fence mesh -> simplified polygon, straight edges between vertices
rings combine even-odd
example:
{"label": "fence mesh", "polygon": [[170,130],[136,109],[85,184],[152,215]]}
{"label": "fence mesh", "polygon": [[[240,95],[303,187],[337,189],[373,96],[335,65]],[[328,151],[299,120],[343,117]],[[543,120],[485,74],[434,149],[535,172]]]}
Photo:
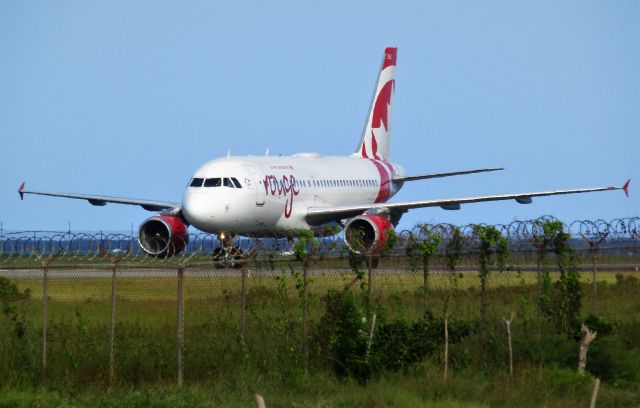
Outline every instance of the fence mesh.
{"label": "fence mesh", "polygon": [[[639,305],[640,223],[638,218],[560,223],[549,216],[536,220],[493,226],[498,235],[489,242],[479,226],[421,225],[395,234],[395,241],[379,255],[351,255],[339,236],[321,238],[305,245],[290,239],[239,237],[233,241],[243,254],[226,260],[215,257],[221,244],[214,235],[191,235],[183,253],[164,259],[149,257],[137,246],[137,238],[121,234],[83,234],[48,232],[3,232],[0,238],[0,275],[4,292],[5,317],[0,358],[7,379],[22,375],[44,381],[97,384],[161,382],[216,378],[236,372],[248,359],[257,370],[282,375],[292,361],[311,365],[318,337],[318,328],[327,309],[326,296],[331,291],[352,291],[369,313],[383,313],[385,318],[419,319],[427,311],[440,314],[444,308],[454,317],[498,321],[514,312],[520,320],[539,328],[544,307],[543,284],[560,282],[570,271],[577,274],[582,290],[582,314],[590,312],[615,320]],[[499,262],[499,242],[506,242],[506,258]],[[561,252],[559,234],[565,233],[568,251]]]}

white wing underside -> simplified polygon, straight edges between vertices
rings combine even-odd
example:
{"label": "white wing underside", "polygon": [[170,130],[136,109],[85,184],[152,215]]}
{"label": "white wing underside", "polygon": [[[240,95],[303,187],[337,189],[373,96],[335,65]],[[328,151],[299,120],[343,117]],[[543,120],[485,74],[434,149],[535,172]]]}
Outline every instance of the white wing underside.
{"label": "white wing underside", "polygon": [[138,205],[149,211],[159,211],[173,209],[179,209],[181,205],[177,203],[162,201],[118,197],[95,195],[68,193],[50,192],[34,190],[25,190],[23,184],[18,191],[21,197],[25,194],[41,195],[66,198],[87,200],[91,204],[97,206],[103,206],[109,203],[129,205]]}
{"label": "white wing underside", "polygon": [[389,212],[403,213],[411,209],[429,207],[439,207],[449,210],[458,210],[462,204],[495,201],[510,200],[512,199],[521,204],[530,204],[533,197],[560,195],[616,190],[627,190],[628,183],[623,187],[601,187],[578,189],[559,190],[511,194],[478,196],[474,197],[441,199],[424,200],[388,203],[376,203],[360,205],[341,206],[331,207],[316,207],[308,208],[306,217],[306,221],[311,225],[320,225],[328,222],[341,220],[356,216],[371,210],[385,210]]}

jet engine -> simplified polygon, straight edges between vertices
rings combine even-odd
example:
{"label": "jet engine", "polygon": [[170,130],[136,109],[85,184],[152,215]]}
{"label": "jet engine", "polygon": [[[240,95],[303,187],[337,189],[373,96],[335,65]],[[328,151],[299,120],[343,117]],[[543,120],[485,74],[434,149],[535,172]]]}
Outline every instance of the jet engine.
{"label": "jet engine", "polygon": [[174,256],[183,250],[188,242],[189,237],[187,227],[182,218],[176,215],[157,215],[146,220],[140,225],[138,239],[140,247],[149,255],[160,258],[164,258]]}
{"label": "jet engine", "polygon": [[361,254],[378,254],[385,244],[388,238],[387,229],[393,229],[393,226],[387,217],[376,215],[361,215],[355,217],[348,221],[344,228],[345,236],[345,241],[348,247],[354,252]]}

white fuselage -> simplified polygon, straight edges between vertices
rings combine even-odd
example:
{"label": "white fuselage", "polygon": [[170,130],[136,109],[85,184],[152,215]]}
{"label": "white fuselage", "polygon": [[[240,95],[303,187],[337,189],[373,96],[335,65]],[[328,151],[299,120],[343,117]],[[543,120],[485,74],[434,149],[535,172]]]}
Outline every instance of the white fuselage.
{"label": "white fuselage", "polygon": [[316,154],[298,154],[293,156],[237,157],[219,158],[206,163],[196,171],[186,190],[182,205],[183,215],[189,223],[200,230],[213,233],[250,234],[264,234],[295,229],[312,229],[316,225],[310,225],[305,219],[308,208],[343,206],[385,202],[401,188],[401,184],[392,182],[393,178],[403,176],[403,168],[388,162],[352,156],[322,157]]}

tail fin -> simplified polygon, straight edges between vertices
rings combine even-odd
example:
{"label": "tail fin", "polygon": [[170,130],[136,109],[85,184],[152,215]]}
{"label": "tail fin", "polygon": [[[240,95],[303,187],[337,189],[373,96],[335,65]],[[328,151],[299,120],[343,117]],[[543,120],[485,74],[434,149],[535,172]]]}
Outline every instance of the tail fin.
{"label": "tail fin", "polygon": [[384,57],[382,63],[375,90],[372,99],[362,136],[354,155],[368,158],[382,160],[388,160],[390,153],[390,123],[392,108],[392,96],[394,92],[395,84],[395,73],[397,54],[397,48],[393,47],[385,48]]}

